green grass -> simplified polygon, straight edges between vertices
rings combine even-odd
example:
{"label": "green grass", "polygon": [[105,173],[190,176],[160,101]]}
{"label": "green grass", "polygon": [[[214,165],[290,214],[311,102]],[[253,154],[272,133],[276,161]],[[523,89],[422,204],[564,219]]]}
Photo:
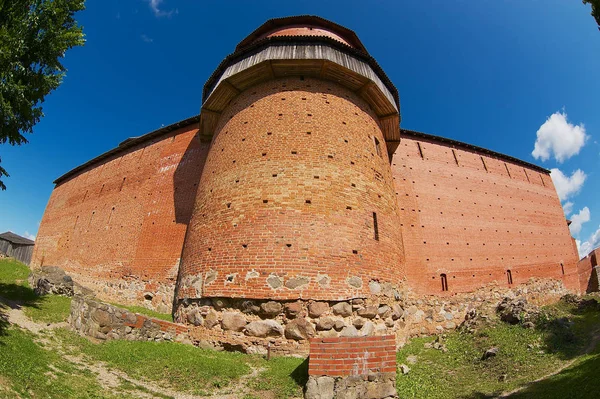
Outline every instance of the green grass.
{"label": "green grass", "polygon": [[167,321],[173,322],[173,318],[171,314],[163,313],[158,312],[141,306],[129,305],[125,305],[114,303],[112,304],[116,306],[121,308],[126,309],[132,312],[142,314],[150,317]]}
{"label": "green grass", "polygon": [[107,366],[123,371],[133,378],[150,380],[179,391],[184,391],[196,394],[205,394],[217,388],[222,388],[226,387],[251,371],[247,362],[248,356],[239,353],[221,352],[200,349],[193,346],[169,342],[110,341],[98,344],[93,343],[67,330],[57,330],[56,334],[67,348],[76,353],[81,353],[94,360],[106,362]]}
{"label": "green grass", "polygon": [[93,399],[131,397],[123,393],[106,391],[98,383],[95,376],[88,372],[77,369],[73,364],[65,361],[54,351],[45,349],[35,342],[31,334],[16,328],[8,328],[0,338],[0,397],[7,398],[54,398],[59,399],[86,398]]}
{"label": "green grass", "polygon": [[14,301],[18,301],[22,302],[25,314],[33,320],[37,322],[52,323],[66,321],[70,311],[71,298],[60,296],[51,295],[38,297],[29,286],[27,279],[30,272],[29,267],[17,261],[10,259],[4,259],[0,261],[0,296]]}
{"label": "green grass", "polygon": [[70,313],[71,298],[69,297],[50,295],[52,296],[46,296],[34,306],[24,306],[24,313],[35,322],[54,323],[66,321]]}
{"label": "green grass", "polygon": [[[400,396],[406,398],[480,398],[512,390],[551,372],[582,352],[593,329],[600,325],[600,311],[591,309],[579,311],[574,306],[562,303],[546,308],[549,315],[548,322],[534,330],[498,323],[481,330],[474,335],[455,332],[449,333],[445,342],[448,349],[447,353],[437,350],[424,348],[424,343],[433,341],[431,337],[414,339],[397,353],[398,364],[405,363],[411,368],[410,374],[397,376],[397,388]],[[499,347],[498,356],[485,360],[481,360],[482,352],[492,347]],[[416,356],[418,361],[410,365],[406,358],[411,355]],[[567,324],[558,321],[568,319],[573,323],[571,328],[565,327]],[[528,348],[531,343],[535,348]],[[501,376],[507,379],[501,380]]]}
{"label": "green grass", "polygon": [[[259,356],[251,356],[238,353],[212,351],[175,343],[116,341],[93,343],[66,329],[56,329],[45,333],[47,337],[60,351],[77,356],[83,356],[90,361],[101,361],[111,368],[117,369],[136,379],[147,380],[172,389],[197,394],[207,394],[219,389],[228,390],[235,394],[235,383],[242,377],[250,374],[253,368],[261,369],[260,375],[248,382],[259,394],[270,390],[275,398],[301,397],[302,389],[306,379],[307,365],[303,359],[275,357],[268,362]],[[48,350],[35,341],[33,335],[10,326],[0,317],[0,388],[0,397],[89,398],[129,397],[129,391],[139,391],[143,389],[123,381],[113,396],[106,392],[89,373],[78,369],[59,355],[56,349]],[[22,303],[25,314],[35,321],[52,323],[65,320],[69,313],[70,298],[52,295],[36,297],[27,282],[30,269],[21,263],[3,259],[0,263],[0,296]],[[116,305],[134,312],[165,320],[172,321],[171,315],[163,314],[138,306]],[[57,375],[53,368],[57,368],[62,371]]]}
{"label": "green grass", "polygon": [[281,398],[302,397],[302,388],[305,384],[308,378],[308,361],[304,359],[289,357],[274,357],[267,361],[261,359],[255,363],[255,367],[264,369],[259,375],[250,382],[250,387],[257,391],[269,391],[274,393],[276,398]]}
{"label": "green grass", "polygon": [[600,352],[596,350],[593,354],[587,355],[580,358],[571,366],[551,377],[532,384],[523,390],[512,395],[510,397],[516,399],[533,399],[537,398],[554,399],[562,399],[566,398],[575,399],[584,399],[597,397],[600,390],[600,379],[597,375],[600,368]]}
{"label": "green grass", "polygon": [[15,260],[9,258],[0,260],[0,297],[12,300],[30,301],[33,302],[37,299],[33,291],[28,285],[27,280],[30,270],[27,266]]}
{"label": "green grass", "polygon": [[[275,357],[268,361],[259,356],[213,351],[175,343],[115,341],[93,343],[68,330],[60,329],[44,332],[54,347],[45,347],[30,334],[10,326],[0,317],[0,397],[15,398],[100,398],[129,397],[145,389],[123,381],[108,393],[90,372],[80,370],[60,355],[60,351],[84,358],[89,362],[104,362],[107,366],[121,371],[136,379],[149,381],[173,390],[202,395],[218,392],[235,394],[241,378],[250,374],[252,369],[259,370],[258,375],[244,380],[249,393],[238,395],[245,399],[302,397],[302,390],[307,378],[307,363],[303,358]],[[580,307],[564,302],[544,308],[545,317],[538,321],[536,330],[496,322],[472,334],[448,333],[444,341],[448,352],[424,348],[425,343],[433,341],[433,337],[412,339],[397,355],[398,363],[408,364],[411,369],[408,375],[398,375],[397,382],[398,395],[403,398],[486,398],[524,386],[523,390],[513,394],[514,398],[588,398],[600,391],[600,379],[596,377],[600,364],[600,348],[588,355],[581,355],[589,343],[589,338],[600,330],[600,306]],[[25,314],[37,322],[55,322],[65,320],[69,310],[70,299],[58,296],[35,297],[26,280],[30,269],[18,262],[2,260],[0,264],[0,296],[22,302]],[[172,317],[142,307],[117,305],[138,313],[170,321]],[[574,360],[573,364],[555,376],[527,385],[531,382]],[[498,356],[482,361],[481,354],[491,347],[499,347]],[[417,356],[416,364],[409,364],[407,356]]]}

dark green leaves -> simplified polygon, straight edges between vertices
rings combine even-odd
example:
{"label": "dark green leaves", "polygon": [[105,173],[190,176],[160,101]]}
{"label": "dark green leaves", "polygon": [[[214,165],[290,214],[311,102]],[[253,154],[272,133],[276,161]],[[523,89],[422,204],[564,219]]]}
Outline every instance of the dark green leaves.
{"label": "dark green leaves", "polygon": [[[45,96],[59,86],[66,71],[61,60],[67,50],[85,43],[82,27],[78,25],[74,18],[76,12],[84,9],[84,0],[0,0],[0,145],[7,142],[12,145],[19,145],[28,142],[24,134],[33,133],[33,127],[43,117],[42,106]],[[5,186],[2,182],[2,176],[8,176],[7,171],[0,167],[0,189],[4,190]]]}

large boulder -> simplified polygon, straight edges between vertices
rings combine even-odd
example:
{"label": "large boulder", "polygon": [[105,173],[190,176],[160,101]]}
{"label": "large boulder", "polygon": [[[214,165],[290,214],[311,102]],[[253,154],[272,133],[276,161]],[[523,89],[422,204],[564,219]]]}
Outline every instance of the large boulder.
{"label": "large boulder", "polygon": [[278,302],[274,301],[267,301],[269,302],[262,303],[260,306],[261,312],[261,316],[263,317],[270,318],[274,318],[282,312],[283,308],[282,304]]}
{"label": "large boulder", "polygon": [[30,284],[33,288],[35,293],[38,295],[55,294],[59,295],[72,296],[74,295],[74,283],[71,277],[65,273],[65,271],[56,266],[44,266],[39,269],[32,271],[28,279]]}
{"label": "large boulder", "polygon": [[374,318],[378,313],[378,307],[376,306],[366,306],[366,307],[359,309],[357,312],[358,315],[365,318],[370,319]]}
{"label": "large boulder", "polygon": [[287,317],[291,319],[298,317],[301,314],[302,310],[302,303],[298,301],[294,302],[288,303],[285,306],[285,312]]}
{"label": "large boulder", "polygon": [[329,306],[328,303],[324,302],[313,302],[309,304],[308,309],[309,316],[313,318],[317,318],[321,316],[321,315],[329,310]]}
{"label": "large boulder", "polygon": [[222,315],[222,319],[221,323],[223,330],[236,331],[242,331],[247,323],[246,318],[241,313],[235,312],[224,312]]}
{"label": "large boulder", "polygon": [[505,297],[497,307],[497,311],[502,321],[513,325],[528,322],[535,321],[539,315],[539,309],[537,306],[529,304],[525,298],[515,298]]}
{"label": "large boulder", "polygon": [[285,337],[289,339],[298,340],[306,340],[315,336],[315,329],[312,324],[303,318],[298,318],[288,323],[285,328]]}
{"label": "large boulder", "polygon": [[349,303],[345,302],[340,302],[332,306],[332,310],[334,315],[342,316],[343,317],[347,317],[352,315],[352,307]]}
{"label": "large boulder", "polygon": [[267,337],[269,336],[280,337],[283,335],[284,331],[283,327],[277,322],[273,320],[264,320],[260,321],[254,321],[245,326],[244,331],[247,335],[257,337]]}

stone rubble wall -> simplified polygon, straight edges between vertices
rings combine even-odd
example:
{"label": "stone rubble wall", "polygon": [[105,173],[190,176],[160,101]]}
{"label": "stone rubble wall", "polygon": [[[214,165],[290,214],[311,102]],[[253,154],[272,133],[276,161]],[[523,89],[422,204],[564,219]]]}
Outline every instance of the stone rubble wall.
{"label": "stone rubble wall", "polygon": [[92,297],[81,295],[75,295],[72,300],[69,322],[74,329],[82,334],[101,340],[121,339],[128,340],[159,341],[173,341],[186,342],[188,335],[188,330],[186,326],[138,314],[119,307],[101,302]]}
{"label": "stone rubble wall", "polygon": [[190,339],[199,345],[223,349],[233,349],[248,353],[266,353],[268,346],[274,354],[308,354],[308,343],[311,338],[328,338],[395,335],[396,345],[400,348],[410,337],[437,334],[457,328],[465,319],[466,314],[473,309],[482,314],[495,314],[496,306],[505,298],[523,297],[530,303],[539,306],[555,302],[569,292],[559,280],[532,279],[525,284],[510,288],[491,285],[471,293],[442,298],[435,296],[422,296],[387,285],[371,284],[372,295],[369,299],[357,298],[346,301],[317,301],[307,300],[283,301],[219,298],[206,298],[180,301],[176,307],[175,321],[190,326]]}

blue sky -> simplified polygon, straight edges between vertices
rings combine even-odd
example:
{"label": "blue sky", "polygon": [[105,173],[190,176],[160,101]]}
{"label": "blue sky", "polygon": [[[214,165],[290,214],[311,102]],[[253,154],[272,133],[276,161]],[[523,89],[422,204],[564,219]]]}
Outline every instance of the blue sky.
{"label": "blue sky", "polygon": [[600,244],[600,144],[600,109],[599,104],[600,34],[587,6],[578,1],[550,0],[474,1],[264,1],[88,0],[87,9],[76,16],[85,29],[87,45],[67,52],[64,62],[69,71],[61,87],[47,98],[43,108],[46,115],[29,136],[30,143],[20,147],[0,146],[2,164],[12,176],[4,181],[9,188],[0,194],[0,230],[35,236],[56,177],[127,139],[199,113],[202,86],[219,63],[245,36],[269,18],[301,14],[317,14],[354,30],[400,91],[403,127],[443,136],[495,150],[555,170],[552,174],[574,226],[573,233],[584,251]]}

